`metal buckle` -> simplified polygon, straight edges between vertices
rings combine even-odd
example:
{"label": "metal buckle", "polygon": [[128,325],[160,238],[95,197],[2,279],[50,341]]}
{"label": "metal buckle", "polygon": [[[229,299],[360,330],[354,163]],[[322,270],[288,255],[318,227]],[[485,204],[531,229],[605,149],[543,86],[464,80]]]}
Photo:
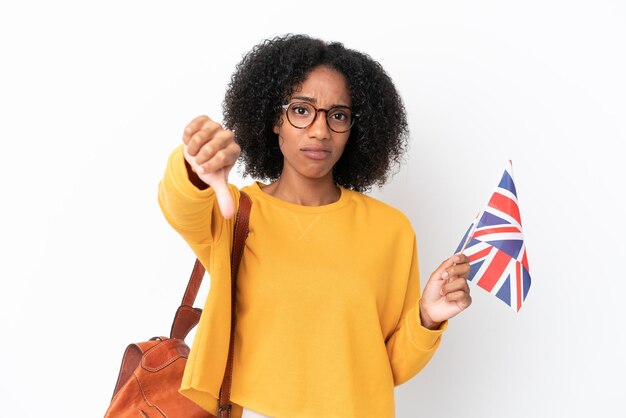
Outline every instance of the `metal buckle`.
{"label": "metal buckle", "polygon": [[231,415],[232,404],[228,404],[224,406],[218,406],[218,417],[216,418],[222,418],[222,411],[226,411],[227,415],[225,416],[230,417]]}

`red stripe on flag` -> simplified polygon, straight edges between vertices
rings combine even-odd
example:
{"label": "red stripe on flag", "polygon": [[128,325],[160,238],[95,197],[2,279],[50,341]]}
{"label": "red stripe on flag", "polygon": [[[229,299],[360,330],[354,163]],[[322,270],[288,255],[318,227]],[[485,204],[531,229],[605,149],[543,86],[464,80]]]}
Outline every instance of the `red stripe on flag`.
{"label": "red stripe on flag", "polygon": [[517,203],[513,200],[499,193],[494,193],[488,205],[489,206],[499,210],[511,216],[521,225],[521,218],[519,210]]}
{"label": "red stripe on flag", "polygon": [[471,263],[484,257],[488,255],[492,249],[492,247],[488,247],[474,254],[469,256],[470,263]]}
{"label": "red stripe on flag", "polygon": [[477,283],[481,287],[486,290],[490,292],[493,288],[502,275],[509,263],[511,259],[509,255],[501,251],[497,251],[496,254],[490,263],[487,269],[481,278]]}
{"label": "red stripe on flag", "polygon": [[519,311],[521,307],[522,303],[522,288],[521,283],[522,281],[521,266],[520,262],[516,262],[516,274],[517,296],[517,311]]}
{"label": "red stripe on flag", "polygon": [[529,267],[528,263],[527,254],[525,247],[524,246],[524,251],[523,255],[522,260],[521,259],[522,264],[527,271],[529,271]]}
{"label": "red stripe on flag", "polygon": [[494,233],[503,233],[510,232],[517,233],[522,232],[516,227],[499,227],[501,228],[497,228],[481,229],[482,230],[474,232],[474,237],[477,237]]}

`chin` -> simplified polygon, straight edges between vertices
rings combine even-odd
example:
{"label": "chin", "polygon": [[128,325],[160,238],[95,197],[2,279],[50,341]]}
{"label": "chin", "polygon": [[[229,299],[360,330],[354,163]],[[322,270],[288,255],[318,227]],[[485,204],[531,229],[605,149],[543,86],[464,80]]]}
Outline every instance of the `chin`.
{"label": "chin", "polygon": [[318,171],[303,171],[301,174],[305,177],[309,179],[316,180],[322,180],[328,177],[332,178],[332,172],[330,171],[326,171],[322,172]]}

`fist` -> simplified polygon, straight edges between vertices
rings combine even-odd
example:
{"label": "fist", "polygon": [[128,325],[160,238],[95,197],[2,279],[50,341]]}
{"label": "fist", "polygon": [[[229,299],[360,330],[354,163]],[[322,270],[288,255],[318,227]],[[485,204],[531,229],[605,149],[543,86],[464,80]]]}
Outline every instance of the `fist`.
{"label": "fist", "polygon": [[183,134],[184,152],[185,159],[195,174],[201,180],[215,191],[218,204],[223,215],[227,218],[231,218],[234,214],[234,202],[228,187],[228,174],[236,162],[241,152],[239,145],[234,142],[234,132],[225,129],[218,123],[212,120],[207,116],[202,115],[192,120],[186,127]]}

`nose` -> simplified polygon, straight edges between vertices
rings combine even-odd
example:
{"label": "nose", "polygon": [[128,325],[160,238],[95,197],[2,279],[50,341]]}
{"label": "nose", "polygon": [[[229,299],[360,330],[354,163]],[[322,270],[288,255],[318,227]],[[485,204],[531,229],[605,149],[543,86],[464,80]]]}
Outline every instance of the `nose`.
{"label": "nose", "polygon": [[308,133],[311,138],[324,139],[328,139],[330,135],[330,130],[327,121],[327,109],[316,109],[316,114],[314,120],[308,128]]}

